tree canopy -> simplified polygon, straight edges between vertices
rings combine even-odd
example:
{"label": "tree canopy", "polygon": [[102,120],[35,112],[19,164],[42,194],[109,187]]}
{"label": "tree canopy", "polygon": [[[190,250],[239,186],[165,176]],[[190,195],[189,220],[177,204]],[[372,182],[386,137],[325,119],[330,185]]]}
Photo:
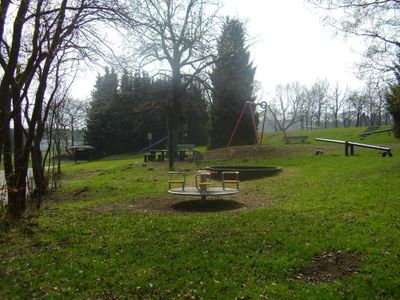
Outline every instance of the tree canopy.
{"label": "tree canopy", "polygon": [[368,46],[365,55],[364,63],[360,67],[361,74],[367,77],[374,73],[378,76],[392,77],[398,63],[398,56],[400,52],[400,43],[399,39],[400,31],[399,15],[400,9],[400,0],[383,0],[379,1],[371,0],[308,0],[319,8],[320,8],[324,16],[325,23],[332,28],[348,36],[357,36],[362,38],[366,41]]}
{"label": "tree canopy", "polygon": [[[106,69],[104,75],[98,76],[97,81],[92,93],[92,99],[88,113],[85,139],[87,143],[95,147],[98,155],[106,155],[118,153],[134,152],[142,149],[149,145],[147,134],[152,133],[153,143],[167,136],[166,119],[162,104],[168,101],[168,95],[170,88],[170,79],[151,79],[146,73],[136,72],[132,74],[126,71],[119,77],[114,69]],[[206,111],[207,107],[203,93],[198,86],[193,85],[185,92],[181,118],[182,124],[186,124],[185,128],[177,133],[180,141],[198,144],[206,144],[205,124],[208,120]]]}
{"label": "tree canopy", "polygon": [[170,78],[170,88],[169,99],[162,104],[166,114],[168,134],[168,148],[170,152],[169,167],[174,168],[174,155],[178,138],[177,134],[182,128],[182,117],[185,95],[186,91],[191,84],[196,81],[202,82],[201,74],[213,62],[214,40],[215,33],[213,29],[217,21],[218,1],[214,0],[182,0],[178,1],[162,0],[129,0],[121,15],[125,25],[134,39],[135,50],[143,64],[158,62],[162,65],[169,67],[158,73]]}

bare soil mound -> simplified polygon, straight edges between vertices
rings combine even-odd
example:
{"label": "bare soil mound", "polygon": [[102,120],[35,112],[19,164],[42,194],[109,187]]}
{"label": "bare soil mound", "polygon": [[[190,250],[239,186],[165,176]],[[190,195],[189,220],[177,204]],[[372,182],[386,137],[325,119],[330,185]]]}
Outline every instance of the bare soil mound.
{"label": "bare soil mound", "polygon": [[301,269],[296,270],[291,279],[300,280],[312,283],[316,283],[329,282],[342,279],[347,276],[358,272],[362,264],[360,252],[345,252],[337,251],[335,252],[327,252],[314,258],[311,265]]}
{"label": "bare soil mound", "polygon": [[208,151],[203,154],[203,159],[210,162],[219,161],[238,160],[242,160],[244,161],[255,158],[267,158],[282,157],[294,155],[298,155],[300,153],[307,153],[313,155],[318,148],[322,148],[315,145],[304,144],[297,144],[295,145],[265,146],[266,145],[253,145],[239,146],[227,148],[222,148]]}
{"label": "bare soil mound", "polygon": [[204,213],[228,211],[254,209],[271,205],[272,203],[264,200],[248,198],[245,199],[234,196],[232,197],[223,199],[221,198],[210,198],[203,201],[197,198],[183,197],[148,198],[141,199],[126,203],[118,203],[94,207],[90,210],[101,212],[109,212],[134,211],[147,212],[170,213]]}

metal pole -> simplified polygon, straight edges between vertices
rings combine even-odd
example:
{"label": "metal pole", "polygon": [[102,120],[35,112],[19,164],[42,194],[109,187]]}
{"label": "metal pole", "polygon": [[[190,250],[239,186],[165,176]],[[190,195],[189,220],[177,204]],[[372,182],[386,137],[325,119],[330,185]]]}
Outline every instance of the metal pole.
{"label": "metal pole", "polygon": [[266,114],[267,110],[265,107],[264,112],[263,120],[262,127],[262,128],[260,140],[260,145],[262,145],[263,141],[264,125],[265,127]]}
{"label": "metal pole", "polygon": [[148,134],[149,146],[149,150],[151,153],[152,141],[152,133],[150,132]]}
{"label": "metal pole", "polygon": [[257,131],[255,119],[254,114],[254,109],[250,106],[253,105],[255,106],[258,105],[252,102],[248,101],[247,104],[249,104],[250,115],[251,115],[253,127],[254,129],[256,140],[257,142]]}
{"label": "metal pole", "polygon": [[246,102],[242,110],[238,120],[237,121],[237,122],[230,137],[230,138],[226,147],[230,147],[232,140],[236,132],[239,125],[244,112],[247,104],[247,102]]}

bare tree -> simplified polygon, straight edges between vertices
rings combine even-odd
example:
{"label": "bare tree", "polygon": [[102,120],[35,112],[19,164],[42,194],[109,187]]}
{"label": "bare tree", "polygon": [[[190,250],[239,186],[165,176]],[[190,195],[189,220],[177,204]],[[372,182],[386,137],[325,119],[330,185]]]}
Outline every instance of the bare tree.
{"label": "bare tree", "polygon": [[66,145],[67,148],[70,140],[71,146],[75,146],[76,136],[76,129],[82,129],[85,123],[87,107],[87,103],[78,99],[74,99],[70,97],[66,97],[64,105],[61,108],[61,114],[64,120],[60,124],[63,126],[64,130],[69,132],[69,136]]}
{"label": "bare tree", "polygon": [[308,95],[311,99],[313,107],[313,114],[315,118],[315,125],[319,127],[321,126],[321,119],[323,111],[324,106],[326,105],[328,100],[328,96],[329,84],[327,80],[323,80],[318,80],[314,83],[309,92]]}
{"label": "bare tree", "polygon": [[350,127],[352,124],[353,111],[352,110],[352,104],[350,100],[351,98],[352,93],[355,93],[350,91],[342,110],[342,117],[343,127],[346,128]]}
{"label": "bare tree", "polygon": [[304,92],[304,96],[305,98],[302,104],[301,109],[300,117],[301,127],[303,129],[312,129],[313,127],[313,113],[314,99],[312,95],[311,89],[305,87]]}
{"label": "bare tree", "polygon": [[[0,19],[0,63],[3,73],[0,84],[0,137],[3,142],[3,152],[4,168],[8,193],[8,215],[12,217],[20,217],[25,210],[26,198],[26,180],[29,158],[36,135],[41,135],[45,124],[46,110],[45,99],[48,95],[48,81],[54,64],[60,51],[70,50],[75,59],[80,59],[87,54],[90,49],[86,39],[93,31],[91,25],[108,15],[108,7],[95,0],[60,0],[56,1],[44,0],[31,1],[23,0],[16,2],[5,0],[1,2]],[[11,134],[13,134],[14,148],[13,153],[11,146]]]}
{"label": "bare tree", "polygon": [[299,116],[300,111],[302,106],[305,99],[304,88],[297,82],[284,85],[278,85],[276,88],[276,97],[275,95],[276,102],[274,106],[277,115],[281,120],[283,129],[286,130],[288,129],[296,123],[300,121]]}
{"label": "bare tree", "polygon": [[356,118],[355,126],[358,127],[362,126],[362,116],[367,102],[365,96],[356,91],[354,91],[349,94],[349,102],[354,110],[354,111]]}
{"label": "bare tree", "polygon": [[216,0],[179,0],[175,1],[165,0],[129,0],[130,5],[120,11],[130,34],[134,34],[134,43],[138,46],[135,50],[139,53],[143,65],[153,64],[157,62],[169,68],[159,73],[171,80],[170,92],[163,104],[167,119],[168,139],[168,147],[170,155],[169,164],[170,169],[174,168],[174,155],[176,148],[178,133],[180,129],[183,105],[183,97],[187,88],[196,80],[204,82],[199,74],[213,63],[215,39],[215,27],[217,20],[218,4]]}
{"label": "bare tree", "polygon": [[368,43],[368,48],[364,55],[366,59],[360,68],[361,72],[369,76],[377,71],[380,75],[385,74],[393,76],[396,66],[398,67],[398,59],[396,59],[399,54],[400,48],[400,42],[398,38],[400,33],[400,24],[399,20],[400,4],[400,0],[308,0],[326,13],[324,17],[325,23],[339,32],[343,33],[347,36],[357,36],[365,39]]}
{"label": "bare tree", "polygon": [[366,101],[365,109],[369,123],[369,127],[370,125],[372,127],[376,125],[378,118],[378,102],[379,82],[374,81],[371,77],[366,83],[364,90],[364,93]]}
{"label": "bare tree", "polygon": [[333,88],[332,97],[331,96],[332,102],[332,107],[331,105],[333,120],[335,128],[338,128],[339,124],[339,112],[347,99],[348,89],[342,90],[339,85],[337,82]]}

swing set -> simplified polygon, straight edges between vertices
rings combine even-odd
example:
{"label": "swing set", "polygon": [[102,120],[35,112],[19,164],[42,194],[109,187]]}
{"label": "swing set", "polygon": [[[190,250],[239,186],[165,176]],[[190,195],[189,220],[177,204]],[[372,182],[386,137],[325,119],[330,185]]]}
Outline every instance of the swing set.
{"label": "swing set", "polygon": [[[244,105],[239,117],[233,130],[226,147],[228,148],[232,145],[231,144],[239,126],[243,116],[246,110],[246,106],[249,109],[252,123],[255,134],[257,139],[257,143],[261,145],[263,140],[264,126],[265,125],[267,109],[269,109],[277,124],[279,128],[282,132],[285,138],[287,138],[286,132],[285,131],[278,120],[274,111],[269,107],[265,101],[263,101],[259,103],[255,103],[250,101],[246,101],[245,105]],[[259,106],[264,110],[262,127],[260,139],[258,139],[256,121],[255,123],[254,111],[257,106]]]}

